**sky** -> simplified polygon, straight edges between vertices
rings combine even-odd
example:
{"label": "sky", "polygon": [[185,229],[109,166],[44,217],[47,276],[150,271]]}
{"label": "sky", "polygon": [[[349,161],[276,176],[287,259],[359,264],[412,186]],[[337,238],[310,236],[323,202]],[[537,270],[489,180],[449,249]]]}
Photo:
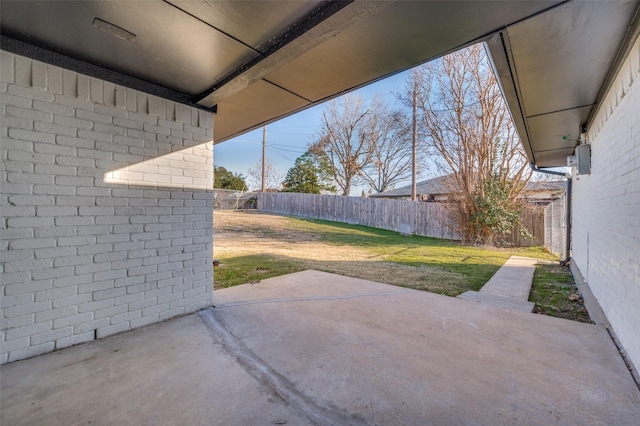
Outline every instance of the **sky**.
{"label": "sky", "polygon": [[[305,153],[308,145],[314,141],[320,133],[322,114],[328,103],[323,103],[268,125],[267,130],[267,159],[273,163],[283,181],[288,170],[293,166],[296,158]],[[258,170],[262,155],[263,130],[260,128],[253,131],[221,143],[214,146],[214,166],[222,166],[231,171],[243,175],[249,185],[248,170],[254,165]],[[381,98],[391,110],[401,107],[398,96],[405,89],[405,82],[410,71],[405,71],[364,87],[353,92],[358,94],[367,102],[371,101],[376,95]],[[439,174],[436,170],[420,170],[421,164],[429,164],[418,159],[418,182],[435,177]],[[360,196],[363,191],[368,192],[368,186],[356,186],[352,187],[351,196]],[[409,178],[395,185],[396,188],[412,184]],[[542,178],[548,175],[534,174],[534,179]],[[568,168],[554,168],[558,171],[569,172]]]}
{"label": "sky", "polygon": [[[307,145],[314,141],[320,132],[322,113],[328,103],[323,103],[268,125],[266,138],[267,142],[267,159],[273,162],[284,180],[288,170],[294,165],[295,159],[305,153]],[[240,173],[246,178],[248,174],[248,170],[258,162],[261,162],[262,150],[263,130],[260,128],[240,136],[221,143],[214,146],[214,166],[222,166],[233,172]],[[358,93],[367,102],[377,95],[385,102],[390,109],[400,108],[396,95],[404,89],[407,72],[403,72],[364,87],[352,93]],[[356,187],[352,190],[351,195],[360,195],[364,187]],[[409,180],[396,186],[398,187],[410,184]]]}

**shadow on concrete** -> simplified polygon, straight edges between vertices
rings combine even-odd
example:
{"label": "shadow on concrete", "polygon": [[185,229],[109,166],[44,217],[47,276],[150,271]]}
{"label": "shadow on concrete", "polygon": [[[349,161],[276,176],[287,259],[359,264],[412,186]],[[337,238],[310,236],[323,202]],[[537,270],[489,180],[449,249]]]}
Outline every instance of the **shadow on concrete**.
{"label": "shadow on concrete", "polygon": [[2,424],[184,424],[247,425],[367,424],[374,425],[476,424],[480,425],[601,424],[632,425],[640,418],[640,394],[604,327],[483,305],[479,303],[314,271],[306,271],[215,292],[215,308],[192,315],[39,357],[2,366]]}

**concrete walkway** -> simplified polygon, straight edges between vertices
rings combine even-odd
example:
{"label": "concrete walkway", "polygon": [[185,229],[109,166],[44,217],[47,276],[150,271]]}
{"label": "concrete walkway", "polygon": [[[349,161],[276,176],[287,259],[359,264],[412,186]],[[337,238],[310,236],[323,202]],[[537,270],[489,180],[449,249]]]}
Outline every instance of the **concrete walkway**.
{"label": "concrete walkway", "polygon": [[640,414],[640,394],[604,327],[494,307],[455,298],[314,271],[307,271],[214,292],[217,307],[199,313],[2,367],[0,423],[15,425],[152,425],[161,424],[220,425],[568,425],[636,425]]}
{"label": "concrete walkway", "polygon": [[512,256],[507,261],[479,291],[468,291],[457,296],[462,299],[483,303],[503,308],[513,309],[528,312],[533,312],[535,304],[528,301],[537,259],[516,256]]}

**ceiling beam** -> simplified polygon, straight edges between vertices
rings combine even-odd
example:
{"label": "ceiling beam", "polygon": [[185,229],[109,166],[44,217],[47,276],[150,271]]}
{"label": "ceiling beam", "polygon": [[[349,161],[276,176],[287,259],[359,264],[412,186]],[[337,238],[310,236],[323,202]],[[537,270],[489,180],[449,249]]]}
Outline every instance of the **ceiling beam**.
{"label": "ceiling beam", "polygon": [[517,74],[513,60],[511,46],[507,30],[505,29],[492,37],[486,42],[485,46],[489,53],[488,56],[498,83],[509,108],[511,116],[517,129],[520,139],[529,161],[535,163],[535,152],[531,140],[525,117]]}
{"label": "ceiling beam", "polygon": [[152,95],[211,112],[217,112],[215,107],[207,107],[194,103],[190,95],[134,77],[78,59],[31,44],[11,38],[3,34],[0,38],[0,49],[29,58],[103,80]]}
{"label": "ceiling beam", "polygon": [[352,25],[365,19],[383,9],[395,0],[389,0],[374,2],[354,0],[342,2],[326,1],[309,16],[280,35],[279,41],[267,50],[233,72],[206,91],[194,98],[194,102],[206,108],[214,107],[219,101],[240,91],[277,68],[293,60],[345,30]]}

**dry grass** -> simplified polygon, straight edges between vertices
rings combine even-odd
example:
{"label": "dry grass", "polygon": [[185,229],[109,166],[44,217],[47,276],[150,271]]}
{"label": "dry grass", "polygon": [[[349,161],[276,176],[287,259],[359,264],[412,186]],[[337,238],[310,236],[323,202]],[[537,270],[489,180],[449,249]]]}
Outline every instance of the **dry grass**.
{"label": "dry grass", "polygon": [[[214,256],[222,261],[216,269],[215,286],[219,288],[307,269],[313,269],[380,282],[455,296],[469,289],[478,289],[499,267],[512,254],[531,255],[531,250],[519,251],[472,247],[467,247],[446,241],[419,237],[404,237],[392,232],[348,225],[306,220],[255,212],[231,211],[215,211],[214,216]],[[538,249],[534,254],[550,258]]]}

